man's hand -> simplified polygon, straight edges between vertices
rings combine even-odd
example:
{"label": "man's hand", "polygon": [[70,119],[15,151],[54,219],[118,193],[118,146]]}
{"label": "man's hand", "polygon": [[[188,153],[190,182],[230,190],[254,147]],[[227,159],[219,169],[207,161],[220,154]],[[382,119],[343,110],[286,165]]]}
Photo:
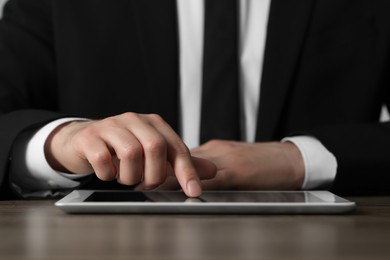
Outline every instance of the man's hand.
{"label": "man's hand", "polygon": [[299,149],[292,143],[288,142],[282,143],[278,142],[260,143],[251,144],[242,142],[222,141],[215,140],[207,143],[191,151],[193,155],[202,158],[212,161],[217,166],[217,174],[214,179],[201,181],[203,189],[234,189],[257,190],[295,190],[301,188],[304,178],[304,164]]}
{"label": "man's hand", "polygon": [[200,181],[196,168],[204,170],[201,175],[202,178],[213,178],[215,174],[215,167],[211,163],[201,159],[193,160],[187,147],[176,133],[160,116],[152,114],[147,115],[130,113],[120,115],[97,121],[80,121],[68,123],[60,126],[50,135],[45,145],[45,154],[50,165],[56,170],[79,174],[95,172],[98,178],[107,181],[116,179],[120,183],[126,185],[133,185],[141,183],[144,189],[153,189],[166,181],[168,169],[172,169],[181,187],[187,196],[194,197],[201,195]]}
{"label": "man's hand", "polygon": [[[303,160],[299,150],[293,143],[288,142],[282,143],[278,142],[258,143],[251,144],[240,142],[213,140],[191,151],[192,155],[197,157],[206,159],[214,163],[217,168],[217,174],[215,178],[201,181],[203,189],[220,190],[295,190],[301,188],[304,178],[305,173]],[[159,189],[175,189],[180,188],[178,184],[174,182],[173,178],[169,178]]]}

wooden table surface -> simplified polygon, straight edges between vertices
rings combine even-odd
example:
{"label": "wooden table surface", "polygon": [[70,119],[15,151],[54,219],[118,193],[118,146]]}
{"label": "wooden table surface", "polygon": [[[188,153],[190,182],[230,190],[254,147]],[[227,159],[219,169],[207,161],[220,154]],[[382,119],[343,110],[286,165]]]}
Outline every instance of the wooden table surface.
{"label": "wooden table surface", "polygon": [[54,201],[0,201],[0,259],[37,259],[41,260],[72,259],[91,259],[95,260],[130,259],[152,260],[157,259],[171,260],[202,259],[240,259],[297,259],[339,259],[364,260],[390,259],[390,197],[355,197],[350,199],[358,203],[358,208],[354,213],[346,215],[67,215],[53,205]]}

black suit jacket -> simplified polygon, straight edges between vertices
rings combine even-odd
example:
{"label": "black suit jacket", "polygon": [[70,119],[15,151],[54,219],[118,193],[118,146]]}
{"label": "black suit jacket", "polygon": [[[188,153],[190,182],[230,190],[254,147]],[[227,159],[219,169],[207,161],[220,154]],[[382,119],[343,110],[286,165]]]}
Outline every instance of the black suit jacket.
{"label": "black suit jacket", "polygon": [[[93,118],[100,118],[128,111],[161,114],[175,130],[178,126],[178,28],[175,0],[11,0],[5,7],[3,19],[0,24],[0,179],[5,180],[11,163],[16,163],[10,156],[14,141],[23,131],[36,128],[54,119],[64,116],[79,116]],[[272,0],[267,35],[258,119],[257,141],[277,140],[288,135],[307,134],[315,136],[336,156],[339,166],[332,190],[341,194],[354,194],[390,192],[390,124],[378,122],[381,106],[389,103],[389,41],[390,31],[388,14],[390,10],[388,1],[354,0]]]}

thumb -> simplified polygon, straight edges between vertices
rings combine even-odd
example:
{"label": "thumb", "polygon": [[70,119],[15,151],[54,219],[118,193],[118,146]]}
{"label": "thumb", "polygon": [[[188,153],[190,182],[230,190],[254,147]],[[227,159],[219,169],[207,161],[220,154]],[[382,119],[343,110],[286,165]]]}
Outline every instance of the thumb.
{"label": "thumb", "polygon": [[199,179],[203,180],[204,179],[211,179],[215,177],[217,173],[217,169],[216,165],[212,162],[206,159],[201,158],[192,156],[192,160],[195,168],[199,177]]}

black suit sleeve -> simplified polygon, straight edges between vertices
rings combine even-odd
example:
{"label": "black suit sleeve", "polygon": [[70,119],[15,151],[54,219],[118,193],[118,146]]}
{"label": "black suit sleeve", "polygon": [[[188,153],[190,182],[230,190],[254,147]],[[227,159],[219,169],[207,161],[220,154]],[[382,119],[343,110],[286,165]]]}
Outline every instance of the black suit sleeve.
{"label": "black suit sleeve", "polygon": [[390,190],[390,133],[390,123],[378,123],[374,124],[335,125],[310,130],[337,158],[338,166],[337,173],[331,190],[336,193],[342,195],[356,195],[389,194]]}
{"label": "black suit sleeve", "polygon": [[52,46],[53,38],[53,26],[49,20],[50,1],[43,0],[29,1],[12,0],[5,4],[3,18],[0,22],[0,138],[1,147],[0,152],[0,183],[3,187],[0,191],[4,197],[4,188],[10,161],[10,152],[15,139],[23,130],[33,127],[37,127],[61,116],[54,112],[56,107],[56,77],[54,51]]}
{"label": "black suit sleeve", "polygon": [[[390,194],[390,122],[378,122],[379,113],[372,111],[379,111],[381,106],[390,107],[390,34],[390,22],[389,17],[390,1],[366,1],[372,5],[374,15],[371,21],[374,26],[370,29],[370,34],[375,43],[370,50],[360,50],[371,54],[369,58],[373,61],[367,70],[372,70],[373,77],[369,80],[354,84],[355,92],[349,91],[339,95],[344,95],[344,105],[356,108],[349,113],[351,118],[363,117],[363,120],[347,123],[343,122],[330,124],[310,131],[336,156],[338,163],[338,171],[332,189],[336,193],[344,195],[385,194]],[[350,106],[350,100],[360,100],[361,105]],[[352,70],[350,74],[355,78],[359,78],[359,71]],[[363,110],[366,106],[367,102],[371,102],[370,108]],[[358,63],[362,63],[364,59],[357,59]],[[364,118],[364,113],[373,115],[368,116]],[[355,53],[355,57],[360,57],[359,53]],[[351,62],[350,67],[354,66]]]}

